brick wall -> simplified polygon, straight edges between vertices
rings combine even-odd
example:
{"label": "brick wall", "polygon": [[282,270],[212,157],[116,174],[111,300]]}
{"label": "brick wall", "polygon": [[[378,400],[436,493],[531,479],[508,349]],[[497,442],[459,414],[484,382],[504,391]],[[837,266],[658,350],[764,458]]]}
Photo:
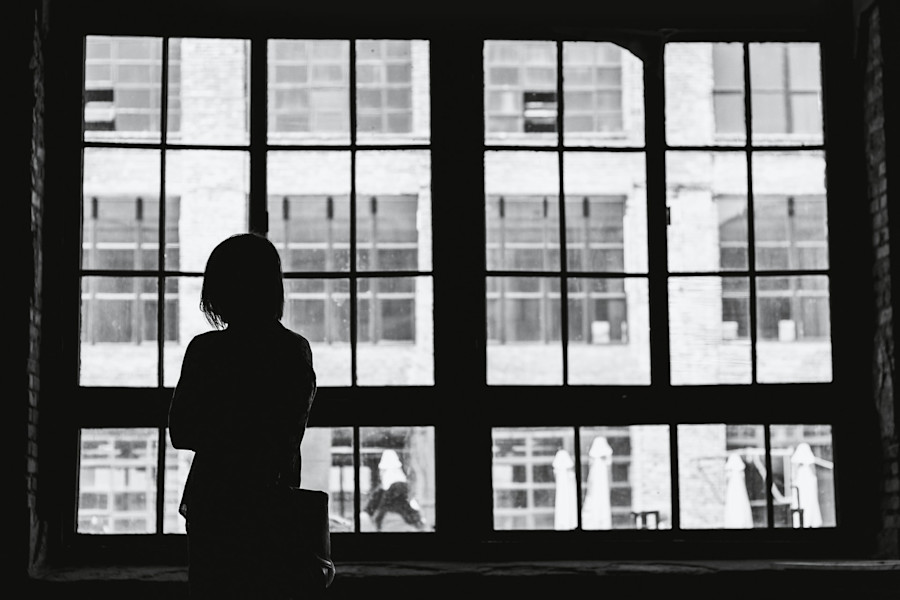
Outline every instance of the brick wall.
{"label": "brick wall", "polygon": [[[28,521],[28,557],[27,566],[29,570],[39,567],[45,558],[45,532],[36,510],[36,501],[38,489],[38,436],[40,389],[40,353],[42,317],[42,234],[44,191],[44,72],[43,42],[46,36],[43,24],[43,10],[35,8],[28,13],[31,25],[32,48],[29,66],[32,74],[31,103],[30,193],[30,235],[32,251],[31,262],[31,283],[29,309],[29,336],[27,366],[27,427],[26,466]],[[39,6],[39,2],[32,2],[30,6]]]}
{"label": "brick wall", "polygon": [[873,283],[875,287],[876,319],[873,365],[875,401],[880,418],[880,428],[883,457],[883,494],[881,503],[883,527],[878,541],[878,552],[886,556],[896,556],[900,550],[898,532],[900,528],[900,474],[898,470],[898,438],[893,381],[895,370],[894,339],[894,320],[892,300],[892,256],[890,244],[890,209],[888,198],[887,136],[885,126],[885,112],[886,64],[882,33],[885,20],[882,16],[885,2],[875,3],[863,17],[861,28],[868,33],[863,49],[865,70],[864,109],[866,160],[866,179],[871,216],[872,240],[874,247]]}

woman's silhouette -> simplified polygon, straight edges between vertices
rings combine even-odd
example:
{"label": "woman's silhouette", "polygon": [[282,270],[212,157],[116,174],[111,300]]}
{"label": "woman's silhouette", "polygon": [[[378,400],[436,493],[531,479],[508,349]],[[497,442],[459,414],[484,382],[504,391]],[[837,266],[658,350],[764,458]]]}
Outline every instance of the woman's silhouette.
{"label": "woman's silhouette", "polygon": [[196,335],[187,346],[180,377],[169,407],[169,434],[174,448],[194,450],[195,454],[179,510],[186,520],[189,552],[189,583],[192,598],[288,599],[299,592],[286,586],[286,569],[297,569],[298,565],[287,565],[272,536],[279,531],[275,509],[277,484],[299,485],[300,447],[317,388],[309,341],[282,325],[284,294],[281,264],[277,250],[265,237],[252,233],[230,236],[211,252],[204,275],[199,307],[216,330]]}

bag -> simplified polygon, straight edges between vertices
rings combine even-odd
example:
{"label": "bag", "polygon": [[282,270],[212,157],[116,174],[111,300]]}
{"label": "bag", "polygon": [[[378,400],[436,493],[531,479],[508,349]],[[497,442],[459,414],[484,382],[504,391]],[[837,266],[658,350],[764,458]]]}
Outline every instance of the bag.
{"label": "bag", "polygon": [[323,491],[280,485],[279,500],[277,504],[278,517],[275,522],[281,523],[282,527],[273,532],[278,538],[278,543],[285,561],[283,565],[288,588],[309,596],[312,591],[323,591],[332,584],[336,571],[331,555],[329,511],[329,495]]}

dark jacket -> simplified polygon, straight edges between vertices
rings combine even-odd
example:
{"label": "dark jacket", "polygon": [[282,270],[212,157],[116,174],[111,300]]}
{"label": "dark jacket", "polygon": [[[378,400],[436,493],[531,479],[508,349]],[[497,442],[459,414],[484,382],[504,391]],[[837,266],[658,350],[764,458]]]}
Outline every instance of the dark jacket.
{"label": "dark jacket", "polygon": [[241,531],[255,528],[261,511],[265,512],[271,489],[280,477],[292,485],[299,485],[299,449],[316,391],[316,380],[309,343],[304,337],[284,327],[281,323],[275,322],[263,327],[229,327],[225,330],[207,332],[194,337],[185,351],[181,375],[169,407],[169,435],[174,448],[194,450],[195,454],[182,499],[181,512],[191,528],[225,527],[240,537]]}

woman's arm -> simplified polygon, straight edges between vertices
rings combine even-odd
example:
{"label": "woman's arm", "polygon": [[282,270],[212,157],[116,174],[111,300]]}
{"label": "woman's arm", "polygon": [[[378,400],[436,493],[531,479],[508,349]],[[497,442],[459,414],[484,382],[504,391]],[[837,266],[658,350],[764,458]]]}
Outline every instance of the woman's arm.
{"label": "woman's arm", "polygon": [[204,414],[202,398],[208,393],[204,389],[206,377],[204,373],[202,351],[198,349],[198,344],[195,337],[186,348],[180,377],[173,394],[168,413],[168,424],[170,439],[173,446],[178,449],[198,450],[202,443],[202,432],[210,426],[204,427],[203,418]]}

